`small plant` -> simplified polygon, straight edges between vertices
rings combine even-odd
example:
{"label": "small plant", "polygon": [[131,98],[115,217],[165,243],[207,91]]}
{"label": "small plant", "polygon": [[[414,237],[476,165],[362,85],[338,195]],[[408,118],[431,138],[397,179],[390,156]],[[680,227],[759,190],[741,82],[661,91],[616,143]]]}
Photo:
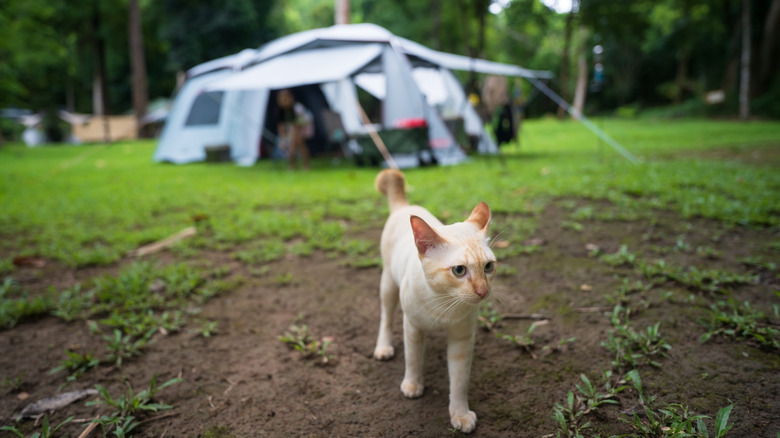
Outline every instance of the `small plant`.
{"label": "small plant", "polygon": [[[50,426],[48,415],[45,415],[41,424],[41,432],[35,432],[28,437],[31,438],[53,438],[55,433],[66,424],[71,422],[75,417],[72,416],[67,418],[63,421],[55,426]],[[25,435],[14,426],[4,426],[0,427],[0,431],[7,431],[12,433],[21,438],[25,438]]]}
{"label": "small plant", "polygon": [[218,321],[204,321],[202,324],[199,332],[202,337],[207,338],[218,333]]}
{"label": "small plant", "polygon": [[292,283],[293,281],[293,277],[292,273],[288,272],[287,273],[278,275],[275,279],[275,282],[279,285],[288,285]]}
{"label": "small plant", "polygon": [[[649,438],[662,436],[679,437],[694,437],[707,438],[711,436],[704,420],[712,418],[704,415],[691,415],[687,406],[677,403],[666,404],[662,407],[655,408],[655,397],[646,397],[643,392],[641,380],[637,371],[633,370],[626,375],[626,379],[632,382],[639,395],[639,402],[643,409],[643,415],[638,415],[635,411],[630,414],[621,414],[620,420],[629,424],[636,430],[636,436]],[[734,404],[719,409],[714,422],[714,437],[721,438],[734,426],[728,424],[728,419]]]}
{"label": "small plant", "polygon": [[90,352],[82,354],[66,350],[68,358],[61,361],[60,365],[51,370],[49,374],[55,374],[61,371],[68,371],[70,372],[61,388],[75,381],[92,368],[97,367],[100,363],[100,359],[97,358]]}
{"label": "small plant", "polygon": [[494,329],[499,321],[502,319],[497,310],[493,306],[492,302],[485,302],[480,306],[477,319],[480,326],[484,329],[490,331]]}
{"label": "small plant", "polygon": [[115,398],[101,385],[96,385],[100,398],[86,403],[87,406],[108,406],[114,409],[110,415],[104,415],[94,421],[101,425],[105,434],[111,431],[117,436],[127,436],[129,432],[141,423],[137,420],[138,416],[144,413],[170,409],[173,407],[163,403],[153,402],[154,397],[164,388],[181,382],[182,378],[173,378],[157,386],[157,376],[155,373],[147,388],[135,393],[130,383],[126,381],[127,391],[122,395]]}
{"label": "small plant", "polygon": [[140,355],[141,351],[147,344],[156,330],[152,329],[139,338],[135,339],[128,334],[123,335],[120,330],[114,328],[113,334],[104,336],[110,353],[107,359],[108,362],[114,362],[117,367],[121,367],[123,360],[131,357]]}
{"label": "small plant", "polygon": [[582,431],[591,427],[590,421],[584,421],[584,417],[605,404],[617,404],[616,395],[628,387],[624,386],[616,387],[611,385],[612,371],[607,371],[602,374],[606,392],[600,392],[585,374],[581,374],[581,384],[574,384],[579,394],[568,391],[565,404],[556,403],[553,409],[553,417],[559,426],[559,434],[569,437],[583,437]]}
{"label": "small plant", "polygon": [[58,298],[55,302],[52,314],[69,322],[79,318],[90,306],[89,297],[81,291],[81,283],[74,286],[64,290],[60,293]]}
{"label": "small plant", "polygon": [[331,337],[323,337],[320,341],[312,340],[308,333],[308,326],[304,324],[302,325],[292,325],[289,330],[283,335],[278,337],[279,340],[302,354],[304,358],[319,357],[322,364],[326,364],[334,357],[327,354],[327,349],[334,339]]}
{"label": "small plant", "polygon": [[701,257],[712,260],[716,260],[722,258],[722,251],[719,251],[709,246],[698,246],[696,249],[696,254]]}
{"label": "small plant", "polygon": [[9,392],[18,392],[23,384],[22,379],[23,375],[19,375],[15,377],[11,377],[10,375],[5,375],[0,383],[0,387],[2,387],[4,391]]}
{"label": "small plant", "polygon": [[639,259],[636,255],[628,251],[627,245],[621,245],[620,249],[614,253],[601,255],[600,258],[602,261],[612,266],[617,267],[623,266],[630,267],[634,267]]}
{"label": "small plant", "polygon": [[502,339],[509,341],[522,348],[536,360],[536,355],[532,352],[535,342],[530,336],[534,329],[539,325],[546,323],[548,321],[544,320],[542,321],[536,321],[531,324],[530,325],[524,334],[512,335],[496,333],[496,336]]}
{"label": "small plant", "polygon": [[628,310],[622,306],[618,305],[613,308],[611,319],[614,328],[608,332],[608,341],[601,341],[601,346],[614,353],[614,358],[612,362],[613,368],[622,369],[633,368],[643,362],[659,368],[661,364],[653,357],[667,357],[666,352],[672,347],[661,337],[659,329],[660,322],[648,327],[643,331],[637,331],[630,327],[628,321]]}
{"label": "small plant", "polygon": [[761,322],[766,317],[763,313],[750,307],[749,302],[745,301],[740,307],[730,298],[728,302],[720,301],[710,306],[710,321],[703,323],[709,331],[700,337],[701,342],[706,342],[714,336],[718,335],[757,342],[762,347],[773,349],[780,349],[780,331],[772,326]]}
{"label": "small plant", "polygon": [[38,315],[46,314],[52,307],[52,301],[49,297],[40,295],[35,297],[29,298],[27,292],[22,290],[18,283],[10,277],[6,277],[0,287],[0,329],[14,327],[22,318]]}

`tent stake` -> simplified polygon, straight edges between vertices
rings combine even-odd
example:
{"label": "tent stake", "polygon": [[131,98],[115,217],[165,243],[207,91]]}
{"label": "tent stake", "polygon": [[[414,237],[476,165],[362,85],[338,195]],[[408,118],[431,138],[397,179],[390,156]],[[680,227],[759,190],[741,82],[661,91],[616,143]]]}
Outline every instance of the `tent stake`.
{"label": "tent stake", "polygon": [[390,154],[383,141],[371,123],[370,120],[359,102],[357,102],[357,106],[360,111],[361,118],[368,133],[390,168],[399,169],[397,164],[391,154]]}

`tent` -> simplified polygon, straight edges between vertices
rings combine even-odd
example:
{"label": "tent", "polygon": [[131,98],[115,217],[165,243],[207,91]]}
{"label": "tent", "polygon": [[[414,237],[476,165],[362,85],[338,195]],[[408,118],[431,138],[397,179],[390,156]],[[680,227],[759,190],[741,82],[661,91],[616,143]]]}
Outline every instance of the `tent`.
{"label": "tent", "polygon": [[[548,78],[549,72],[530,71],[516,66],[435,51],[414,42],[395,36],[384,28],[371,24],[353,24],[305,31],[274,40],[257,49],[250,49],[196,66],[188,71],[186,81],[176,96],[159,141],[154,160],[178,163],[204,161],[208,149],[218,147],[229,148],[229,158],[241,165],[252,165],[262,156],[268,156],[273,147],[275,126],[273,96],[277,89],[290,88],[297,99],[313,111],[315,124],[314,135],[309,144],[315,153],[334,143],[343,144],[345,153],[360,155],[372,152],[373,146],[364,139],[375,128],[383,139],[391,139],[407,132],[423,129],[423,142],[411,149],[387,145],[400,168],[431,162],[454,164],[466,159],[463,150],[453,134],[451,121],[460,121],[464,132],[476,140],[476,149],[482,153],[495,153],[497,146],[484,131],[481,121],[452,73],[453,69],[521,77]],[[359,89],[380,101],[381,114],[369,125],[359,103]],[[409,144],[408,138],[401,136],[402,143]]]}

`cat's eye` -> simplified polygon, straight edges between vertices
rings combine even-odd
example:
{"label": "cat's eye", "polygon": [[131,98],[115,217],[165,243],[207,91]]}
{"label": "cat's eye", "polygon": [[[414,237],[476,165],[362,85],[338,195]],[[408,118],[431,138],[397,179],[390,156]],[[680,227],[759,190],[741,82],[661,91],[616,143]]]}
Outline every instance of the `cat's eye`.
{"label": "cat's eye", "polygon": [[489,274],[493,272],[495,268],[495,263],[491,261],[486,264],[484,268],[484,272]]}
{"label": "cat's eye", "polygon": [[462,265],[457,265],[459,266],[454,266],[452,269],[452,273],[457,277],[461,277],[465,275],[467,271],[466,267]]}

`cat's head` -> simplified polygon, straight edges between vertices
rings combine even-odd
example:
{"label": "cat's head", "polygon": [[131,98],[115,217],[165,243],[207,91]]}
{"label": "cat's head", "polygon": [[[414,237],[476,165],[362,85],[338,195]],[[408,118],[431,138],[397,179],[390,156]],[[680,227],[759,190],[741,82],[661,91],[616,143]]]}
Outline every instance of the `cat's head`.
{"label": "cat's head", "polygon": [[475,207],[466,221],[434,229],[422,219],[416,216],[411,217],[411,224],[417,249],[428,284],[438,293],[450,295],[464,302],[477,304],[489,295],[496,268],[496,258],[489,245],[488,230],[491,214],[487,204],[483,202]]}

